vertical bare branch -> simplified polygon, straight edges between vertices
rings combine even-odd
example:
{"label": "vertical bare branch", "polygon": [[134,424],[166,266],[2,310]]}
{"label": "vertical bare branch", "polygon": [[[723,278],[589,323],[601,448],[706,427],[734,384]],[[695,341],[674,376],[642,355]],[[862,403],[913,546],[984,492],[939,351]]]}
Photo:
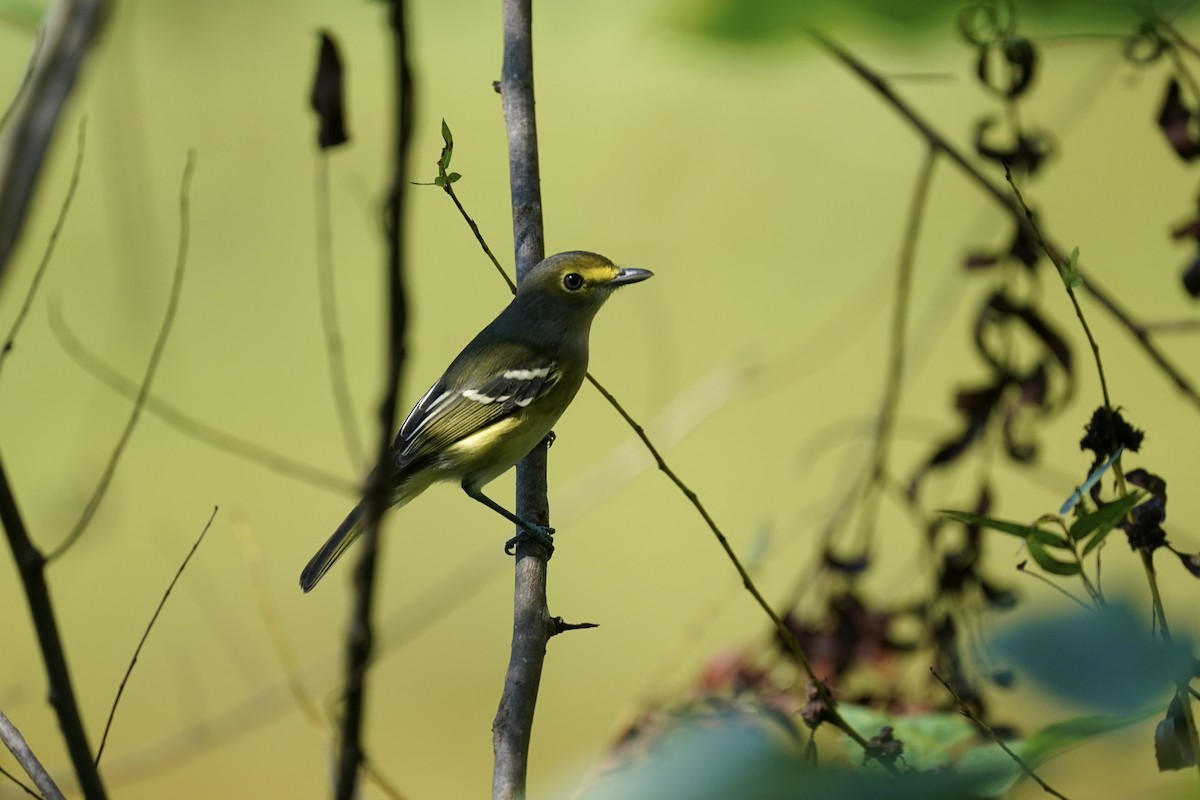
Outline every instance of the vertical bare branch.
{"label": "vertical bare branch", "polygon": [[49,686],[49,700],[56,713],[64,740],[86,800],[105,800],[107,795],[93,760],[87,736],[81,717],[45,576],[46,559],[29,538],[1,459],[0,460],[0,518],[21,578],[42,654]]}
{"label": "vertical bare branch", "polygon": [[372,648],[372,614],[380,522],[387,505],[387,487],[392,474],[389,464],[399,392],[400,375],[405,355],[406,302],[402,277],[404,236],[403,232],[405,188],[409,182],[407,160],[413,125],[413,81],[409,63],[404,0],[391,0],[390,11],[395,76],[396,132],[393,156],[393,177],[386,210],[385,226],[388,245],[387,275],[389,319],[385,393],[379,412],[378,464],[368,480],[366,495],[366,524],[355,574],[355,597],[346,645],[346,675],[338,770],[336,775],[335,796],[338,800],[351,800],[355,795],[359,768],[365,761],[362,739],[365,705],[365,679]]}
{"label": "vertical bare branch", "polygon": [[[502,696],[493,725],[494,771],[493,798],[518,798],[524,796],[532,725],[547,642],[554,631],[546,600],[547,554],[541,545],[527,540],[517,546],[515,563],[514,622],[512,647]],[[544,257],[544,245],[534,101],[531,20],[531,0],[503,0],[504,52],[500,85],[508,142],[517,283]],[[546,447],[539,446],[517,465],[516,513],[523,519],[542,525],[549,524]]]}
{"label": "vertical bare branch", "polygon": [[43,162],[62,110],[73,88],[83,60],[97,36],[107,14],[108,0],[59,0],[47,13],[46,32],[26,93],[14,111],[0,146],[0,285],[23,228],[24,220],[34,194]]}

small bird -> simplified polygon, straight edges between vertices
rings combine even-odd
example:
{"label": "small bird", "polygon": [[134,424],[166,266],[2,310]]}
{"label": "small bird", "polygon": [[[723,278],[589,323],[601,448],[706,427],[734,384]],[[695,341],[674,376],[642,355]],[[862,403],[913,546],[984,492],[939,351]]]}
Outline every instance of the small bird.
{"label": "small bird", "polygon": [[[591,320],[616,288],[652,277],[649,270],[619,267],[606,258],[590,252],[576,251],[555,254],[534,266],[522,280],[511,303],[466,346],[403,421],[393,446],[388,503],[396,507],[406,504],[435,482],[457,480],[466,494],[510,520],[523,531],[506,545],[506,551],[520,538],[531,537],[550,545],[552,529],[523,520],[482,493],[482,487],[514,466],[548,435],[581,386],[587,371]],[[309,592],[362,531],[366,501],[360,502],[305,567],[299,579],[302,590]]]}

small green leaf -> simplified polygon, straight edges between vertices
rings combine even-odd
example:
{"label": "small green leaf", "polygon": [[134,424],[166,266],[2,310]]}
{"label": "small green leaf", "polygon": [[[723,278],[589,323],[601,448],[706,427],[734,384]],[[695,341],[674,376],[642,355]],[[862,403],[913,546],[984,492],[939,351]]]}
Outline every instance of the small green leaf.
{"label": "small green leaf", "polygon": [[433,185],[440,186],[446,186],[446,178],[440,175],[433,180]]}
{"label": "small green leaf", "polygon": [[1145,495],[1141,492],[1135,492],[1121,498],[1097,511],[1082,516],[1073,523],[1069,531],[1070,536],[1074,541],[1079,541],[1098,531],[1102,533],[1112,529]]}
{"label": "small green leaf", "polygon": [[1047,572],[1054,574],[1068,576],[1077,574],[1081,571],[1079,563],[1060,561],[1049,554],[1041,542],[1031,536],[1026,541],[1031,556],[1040,567]]}
{"label": "small green leaf", "polygon": [[1106,526],[1090,539],[1079,557],[1084,558],[1103,543],[1111,531],[1115,529],[1115,525],[1111,526]]}
{"label": "small green leaf", "polygon": [[1027,540],[1033,539],[1044,545],[1061,549],[1070,549],[1069,545],[1061,538],[1052,532],[1039,528],[962,512],[946,510],[942,510],[938,512],[965,524],[972,524],[1020,537]]}
{"label": "small green leaf", "polygon": [[452,134],[444,118],[441,125],[441,131],[444,144],[438,164],[439,168],[439,173],[444,174],[451,162],[453,152],[454,142]]}
{"label": "small green leaf", "polygon": [[446,182],[447,184],[451,184],[458,181],[463,176],[456,172],[452,172],[447,175]]}
{"label": "small green leaf", "polygon": [[1080,255],[1079,247],[1075,247],[1070,255],[1068,263],[1060,268],[1060,275],[1066,286],[1072,289],[1077,288],[1082,285],[1083,281],[1078,271],[1078,263]]}

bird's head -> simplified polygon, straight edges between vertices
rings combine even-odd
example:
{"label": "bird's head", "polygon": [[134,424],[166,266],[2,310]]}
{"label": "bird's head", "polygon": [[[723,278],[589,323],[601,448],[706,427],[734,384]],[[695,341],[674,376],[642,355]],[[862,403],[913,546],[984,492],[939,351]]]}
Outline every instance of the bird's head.
{"label": "bird's head", "polygon": [[585,251],[570,251],[548,257],[530,269],[518,286],[517,301],[532,301],[541,310],[591,317],[616,288],[621,286],[642,281],[654,275],[649,270],[619,267],[603,256]]}

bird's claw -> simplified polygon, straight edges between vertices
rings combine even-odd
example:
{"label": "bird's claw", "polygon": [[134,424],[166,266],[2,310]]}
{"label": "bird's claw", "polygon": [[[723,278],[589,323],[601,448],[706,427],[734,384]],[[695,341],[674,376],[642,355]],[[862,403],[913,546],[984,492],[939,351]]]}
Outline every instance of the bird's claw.
{"label": "bird's claw", "polygon": [[547,558],[553,555],[554,549],[553,537],[554,527],[535,525],[530,524],[527,528],[523,527],[517,534],[506,542],[504,548],[505,553],[509,555],[515,555],[515,547],[523,541],[531,540],[540,544],[547,549]]}
{"label": "bird's claw", "polygon": [[555,442],[557,437],[555,432],[552,430],[546,434],[541,443],[547,449],[551,448]]}

